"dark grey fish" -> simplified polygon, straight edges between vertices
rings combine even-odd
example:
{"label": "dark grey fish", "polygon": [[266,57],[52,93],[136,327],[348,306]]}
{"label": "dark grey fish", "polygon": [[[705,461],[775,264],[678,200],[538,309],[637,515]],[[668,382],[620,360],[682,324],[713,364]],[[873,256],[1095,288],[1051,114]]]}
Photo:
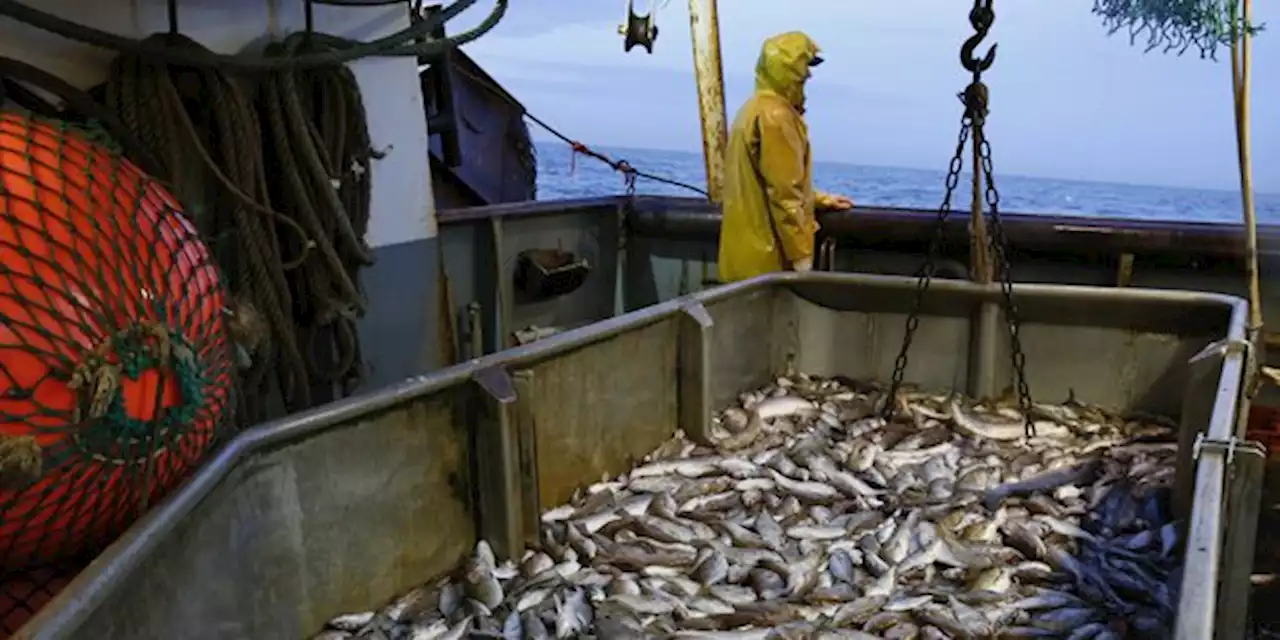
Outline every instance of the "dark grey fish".
{"label": "dark grey fish", "polygon": [[1157,487],[1149,492],[1142,502],[1137,516],[1156,528],[1172,521],[1173,517],[1171,504],[1172,498],[1172,489],[1168,487]]}
{"label": "dark grey fish", "polygon": [[1006,498],[1049,492],[1059,487],[1070,484],[1087,484],[1095,477],[1102,464],[1097,460],[1091,460],[1082,464],[1042,474],[1026,480],[1001,485],[986,492],[983,499],[984,506],[991,511],[995,511]]}
{"label": "dark grey fish", "polygon": [[1031,623],[1035,626],[1061,632],[1065,632],[1102,619],[1099,611],[1091,607],[1067,607],[1043,612],[1035,617]]}
{"label": "dark grey fish", "polygon": [[1102,622],[1093,622],[1076,628],[1067,635],[1066,640],[1092,640],[1108,630],[1108,626]]}
{"label": "dark grey fish", "polygon": [[848,552],[842,549],[838,549],[831,553],[828,562],[828,568],[833,577],[847,583],[854,583],[856,579],[855,568],[852,558]]}
{"label": "dark grey fish", "polygon": [[1172,636],[1171,630],[1163,615],[1157,612],[1149,610],[1140,610],[1126,620],[1128,624],[1129,637],[1145,640],[1161,640]]}

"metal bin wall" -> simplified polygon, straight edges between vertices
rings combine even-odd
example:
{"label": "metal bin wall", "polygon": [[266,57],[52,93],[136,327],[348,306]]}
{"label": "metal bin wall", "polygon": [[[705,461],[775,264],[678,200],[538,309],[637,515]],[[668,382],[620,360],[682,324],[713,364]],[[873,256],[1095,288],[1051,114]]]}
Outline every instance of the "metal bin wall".
{"label": "metal bin wall", "polygon": [[[772,275],[679,298],[247,431],[98,559],[16,637],[28,638],[301,638],[338,612],[368,609],[452,567],[482,535],[501,553],[514,554],[537,533],[537,513],[569,498],[578,487],[622,472],[680,428],[698,437],[713,411],[789,367],[809,373],[888,378],[899,347],[915,284],[914,279],[817,273]],[[1241,432],[1248,356],[1244,301],[1228,296],[1189,292],[1028,285],[1016,287],[1030,389],[1039,402],[1060,402],[1072,392],[1083,401],[1180,417],[1183,435],[1177,494],[1190,515],[1178,638],[1209,638],[1243,616],[1235,589],[1247,588],[1257,496],[1253,490],[1262,468],[1252,447],[1217,446]],[[936,280],[925,305],[905,379],[933,389],[1003,387],[1010,378],[1007,333],[996,324],[999,287]]]}

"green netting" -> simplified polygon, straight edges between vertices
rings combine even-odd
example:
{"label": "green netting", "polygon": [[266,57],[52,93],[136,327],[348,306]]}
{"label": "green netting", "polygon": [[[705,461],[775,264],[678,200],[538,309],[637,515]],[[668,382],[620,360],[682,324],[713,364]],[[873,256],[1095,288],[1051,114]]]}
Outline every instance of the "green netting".
{"label": "green netting", "polygon": [[1112,34],[1126,30],[1134,44],[1145,38],[1146,50],[1151,51],[1161,47],[1164,52],[1181,55],[1194,47],[1204,58],[1215,58],[1218,46],[1230,46],[1234,22],[1239,33],[1253,34],[1263,29],[1261,24],[1246,24],[1239,16],[1239,0],[1094,0],[1093,13],[1100,16]]}
{"label": "green netting", "polygon": [[228,434],[232,379],[222,284],[209,252],[167,192],[137,168],[94,141],[95,135],[56,123],[0,111],[0,568],[6,580],[0,587],[0,605],[14,598],[13,581],[31,581],[33,567],[48,572],[97,552],[190,473],[218,440]]}

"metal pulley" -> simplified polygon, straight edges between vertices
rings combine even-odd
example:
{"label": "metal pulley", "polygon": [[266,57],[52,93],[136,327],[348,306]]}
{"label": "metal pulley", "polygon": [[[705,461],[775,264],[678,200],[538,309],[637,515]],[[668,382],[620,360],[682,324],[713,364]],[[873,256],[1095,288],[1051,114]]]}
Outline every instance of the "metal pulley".
{"label": "metal pulley", "polygon": [[640,15],[634,11],[634,0],[626,0],[626,13],[623,24],[619,25],[618,30],[619,34],[624,36],[624,51],[628,52],[636,45],[643,46],[649,54],[653,54],[653,45],[658,33],[655,17],[656,12],[652,6],[648,14]]}

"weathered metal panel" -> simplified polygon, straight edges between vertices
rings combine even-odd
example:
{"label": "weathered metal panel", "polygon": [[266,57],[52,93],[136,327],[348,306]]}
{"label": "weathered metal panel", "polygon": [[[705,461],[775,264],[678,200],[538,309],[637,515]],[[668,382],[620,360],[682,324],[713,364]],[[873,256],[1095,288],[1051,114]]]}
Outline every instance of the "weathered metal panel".
{"label": "weathered metal panel", "polygon": [[558,249],[568,251],[588,261],[591,271],[580,288],[564,295],[544,301],[521,301],[512,296],[511,323],[508,332],[534,325],[544,327],[576,327],[614,316],[616,279],[618,263],[618,218],[616,213],[575,212],[531,219],[511,219],[503,221],[502,252],[500,256],[502,287],[512,288],[519,253],[533,249]]}
{"label": "weathered metal panel", "polygon": [[706,308],[714,324],[709,331],[710,338],[709,355],[711,375],[710,386],[711,405],[715,407],[727,406],[743,390],[757,387],[768,381],[780,371],[770,347],[775,329],[775,317],[773,310],[776,298],[776,290],[761,288],[706,304]]}
{"label": "weathered metal panel", "polygon": [[670,316],[662,321],[540,362],[529,368],[532,373],[532,410],[539,462],[538,481],[541,506],[546,508],[566,502],[576,489],[603,476],[621,473],[672,435],[678,421],[676,364],[678,319]]}
{"label": "weathered metal panel", "polygon": [[[841,374],[856,378],[887,378],[892,371],[903,341],[906,320],[913,301],[914,291],[893,287],[867,286],[854,293],[842,287],[819,285],[796,287],[782,302],[792,320],[800,347],[797,356],[796,369],[823,375]],[[913,338],[911,357],[903,380],[926,388],[965,389],[968,370],[969,316],[980,298],[935,286],[928,294],[922,312],[925,318]]]}
{"label": "weathered metal panel", "polygon": [[[796,369],[885,378],[900,334],[890,333],[916,285],[912,279],[815,273],[778,274],[697,294],[473,361],[387,390],[246,433],[150,517],[142,521],[32,622],[23,638],[297,637],[337,610],[374,607],[396,591],[443,571],[475,540],[470,511],[453,491],[474,496],[480,476],[504,496],[499,505],[482,502],[481,508],[503,513],[507,540],[526,535],[532,514],[566,500],[576,488],[622,471],[695,416],[680,414],[681,389],[709,410],[795,361]],[[1175,291],[1019,286],[1016,293],[1026,322],[1027,353],[1044,358],[1039,386],[1045,393],[1080,386],[1100,395],[1081,399],[1126,408],[1188,400],[1181,417],[1184,431],[1222,440],[1234,433],[1245,365],[1242,352],[1227,348],[1198,359],[1192,376],[1181,354],[1219,341],[1231,345],[1243,337],[1246,305],[1239,298]],[[1213,629],[1221,587],[1247,580],[1238,563],[1223,567],[1219,563],[1242,554],[1224,551],[1225,523],[1250,527],[1248,497],[1226,503],[1228,454],[1209,447],[1180,462],[1196,496],[1190,515],[1178,628],[1180,637],[1206,638]],[[935,283],[912,357],[916,380],[945,391],[968,368],[956,365],[970,353],[961,337],[972,309],[995,296],[990,287],[941,280]],[[487,438],[460,436],[458,414],[479,415],[478,374],[507,371],[518,382],[490,395]],[[695,386],[679,356],[698,357],[707,379]],[[513,459],[537,481],[536,498],[510,468]],[[1117,364],[1121,358],[1150,362],[1129,370]],[[691,323],[695,305],[705,306],[706,315]],[[467,452],[472,441],[483,441],[484,451]]]}
{"label": "weathered metal panel", "polygon": [[[378,414],[339,423],[252,432],[225,451],[210,465],[222,474],[184,487],[182,496],[148,517],[166,521],[163,535],[125,541],[97,560],[68,588],[62,606],[53,605],[16,637],[169,638],[221,640],[228,638],[299,638],[315,632],[335,611],[358,610],[383,601],[449,569],[475,544],[474,519],[466,499],[468,453],[467,434],[454,417],[461,388],[409,400]],[[47,615],[74,619],[73,626],[56,631],[39,623]]]}

